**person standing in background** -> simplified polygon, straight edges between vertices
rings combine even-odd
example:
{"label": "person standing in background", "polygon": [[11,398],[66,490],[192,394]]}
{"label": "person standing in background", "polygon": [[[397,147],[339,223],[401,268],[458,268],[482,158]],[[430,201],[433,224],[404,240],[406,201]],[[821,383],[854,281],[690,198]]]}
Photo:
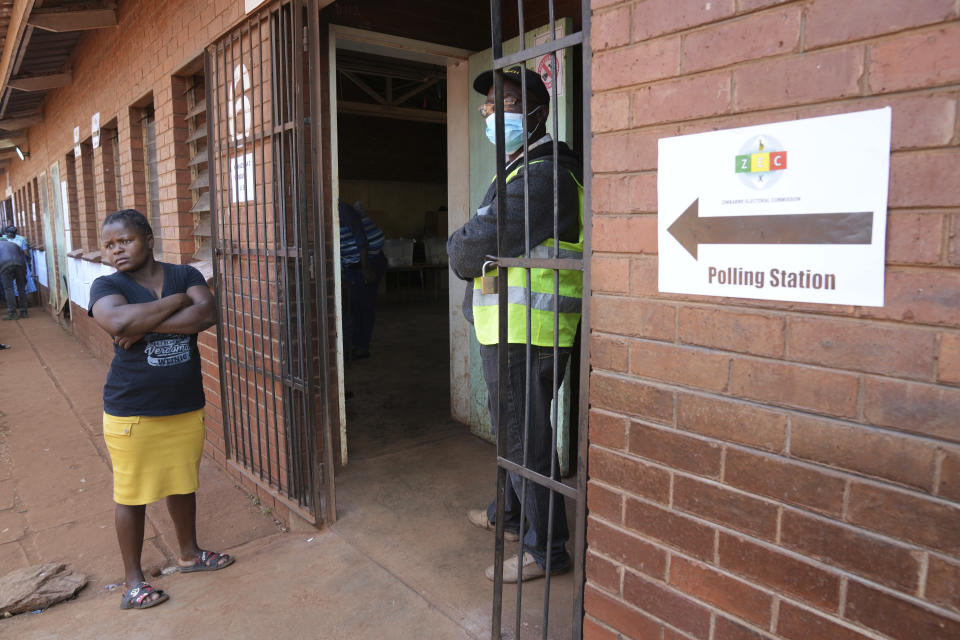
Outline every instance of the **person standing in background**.
{"label": "person standing in background", "polygon": [[[37,291],[36,285],[34,279],[32,265],[32,258],[29,245],[25,237],[18,234],[18,228],[14,225],[10,225],[4,229],[3,235],[0,238],[7,241],[13,242],[19,246],[23,254],[26,265],[26,284],[25,293],[28,295]],[[15,292],[19,295],[21,292],[18,288]],[[26,304],[29,306],[29,299]]]}
{"label": "person standing in background", "polygon": [[348,291],[348,306],[343,315],[345,351],[352,360],[369,357],[375,318],[376,295],[387,265],[382,249],[384,242],[384,234],[366,214],[359,202],[352,206],[344,202],[339,202],[340,228],[340,256],[343,275]]}
{"label": "person standing in background", "polygon": [[[28,312],[26,288],[26,263],[24,254],[19,245],[11,241],[0,241],[0,275],[8,312],[3,320],[17,320],[17,293],[19,293],[20,306],[19,317],[28,317]],[[13,288],[16,283],[16,292]]]}

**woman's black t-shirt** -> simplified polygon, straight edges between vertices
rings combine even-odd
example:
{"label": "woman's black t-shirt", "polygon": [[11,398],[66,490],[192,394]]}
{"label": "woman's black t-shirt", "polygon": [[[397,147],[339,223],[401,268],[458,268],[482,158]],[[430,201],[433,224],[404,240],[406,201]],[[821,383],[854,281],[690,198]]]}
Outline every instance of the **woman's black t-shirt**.
{"label": "woman's black t-shirt", "polygon": [[[168,416],[201,409],[205,405],[196,335],[149,333],[126,350],[114,345],[114,355],[103,392],[104,410],[107,414],[120,417],[137,416]],[[125,273],[117,272],[96,279],[91,286],[88,314],[92,317],[93,305],[104,296],[120,294],[131,304],[151,302],[157,299],[154,293],[136,282]],[[160,263],[164,273],[162,297],[184,292],[192,286],[207,286],[201,272],[191,266]]]}

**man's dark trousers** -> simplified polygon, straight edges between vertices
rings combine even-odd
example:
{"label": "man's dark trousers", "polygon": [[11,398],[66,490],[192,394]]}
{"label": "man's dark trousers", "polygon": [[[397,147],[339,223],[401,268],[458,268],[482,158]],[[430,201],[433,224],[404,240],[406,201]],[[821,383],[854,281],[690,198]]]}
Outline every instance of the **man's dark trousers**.
{"label": "man's dark trousers", "polygon": [[20,295],[20,309],[26,311],[28,307],[27,303],[26,282],[26,271],[24,266],[20,264],[8,264],[0,267],[0,276],[6,300],[9,315],[16,315],[16,298],[13,285],[16,281],[17,290]]}
{"label": "man's dark trousers", "polygon": [[[553,384],[553,347],[531,346],[529,429],[527,444],[526,467],[550,478],[552,461],[559,477],[559,469],[551,424],[551,402],[555,391],[561,385],[571,348],[558,348],[556,388]],[[523,465],[524,402],[526,382],[526,344],[508,344],[508,378],[505,382],[506,397],[502,399],[506,422],[504,434],[507,440],[507,460]],[[550,490],[527,480],[524,515],[530,525],[524,537],[524,549],[533,555],[538,565],[545,566],[545,561],[549,518]],[[569,537],[564,500],[561,494],[554,494],[551,551],[551,572],[569,568],[571,560],[564,547]],[[480,345],[483,372],[487,387],[491,420],[495,433],[498,429],[498,345]],[[509,531],[519,531],[522,487],[520,475],[508,474],[506,482],[504,528]],[[487,508],[489,522],[495,522],[497,504],[495,499]]]}

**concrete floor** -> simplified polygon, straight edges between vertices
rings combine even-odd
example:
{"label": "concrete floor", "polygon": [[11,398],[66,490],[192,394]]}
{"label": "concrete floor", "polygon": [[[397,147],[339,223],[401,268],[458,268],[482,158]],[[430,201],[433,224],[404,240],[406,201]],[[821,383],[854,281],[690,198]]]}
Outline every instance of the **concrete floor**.
{"label": "concrete floor", "polygon": [[[494,535],[471,526],[465,518],[466,510],[485,506],[494,497],[496,470],[494,446],[470,434],[467,426],[450,419],[449,356],[446,301],[396,303],[379,308],[371,358],[352,362],[346,370],[347,387],[356,395],[347,402],[347,435],[350,461],[336,481],[340,519],[332,528],[429,600],[432,604],[475,637],[489,637],[492,611],[493,584],[482,573],[493,561]],[[516,636],[516,586],[504,587],[503,636],[541,638],[544,580],[523,584],[520,635]],[[572,621],[573,593],[572,573],[551,579],[549,638],[569,638]],[[568,515],[575,513],[572,504],[568,503]],[[509,544],[507,555],[517,551]]]}
{"label": "concrete floor", "polygon": [[[112,528],[109,469],[98,430],[99,394],[106,369],[43,314],[0,327],[0,341],[15,347],[0,354],[0,382],[6,399],[0,428],[0,573],[36,562],[61,560],[92,575],[92,581],[77,598],[39,613],[0,621],[0,638],[230,637],[260,638],[278,634],[287,638],[487,638],[490,633],[493,588],[482,572],[493,561],[493,534],[472,527],[465,519],[466,509],[484,505],[492,496],[495,473],[494,448],[450,419],[445,302],[425,304],[397,303],[380,308],[372,358],[349,365],[348,438],[350,461],[337,478],[339,521],[317,533],[280,533],[215,464],[202,464],[198,526],[202,544],[236,554],[238,563],[220,573],[160,576],[152,582],[172,595],[169,602],[147,611],[119,611],[119,592],[104,589],[121,575]],[[524,584],[519,633],[516,628],[516,587],[505,586],[503,628],[505,638],[542,638],[543,580]],[[566,574],[551,581],[549,638],[569,638],[572,621],[572,575]],[[171,526],[162,507],[150,506],[145,566],[170,564]]]}

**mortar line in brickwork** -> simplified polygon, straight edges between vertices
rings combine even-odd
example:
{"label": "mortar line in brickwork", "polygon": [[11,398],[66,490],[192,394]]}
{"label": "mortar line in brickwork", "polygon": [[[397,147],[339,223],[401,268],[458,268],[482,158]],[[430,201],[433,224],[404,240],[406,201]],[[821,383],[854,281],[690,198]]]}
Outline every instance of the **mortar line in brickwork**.
{"label": "mortar line in brickwork", "polygon": [[806,15],[805,6],[801,8],[800,16],[799,33],[797,45],[797,51],[793,53],[796,55],[803,53],[806,49]]}
{"label": "mortar line in brickwork", "polygon": [[725,482],[726,477],[726,467],[727,449],[728,451],[727,443],[723,442],[721,445],[720,462],[720,474],[719,478],[721,482]]}
{"label": "mortar line in brickwork", "polygon": [[778,546],[782,544],[783,517],[784,509],[783,505],[778,505],[777,512],[776,521],[775,538],[774,543]]}
{"label": "mortar line in brickwork", "polygon": [[926,583],[928,578],[929,566],[929,553],[923,553],[920,559],[918,574],[918,578],[917,597],[924,599],[926,598]]}
{"label": "mortar line in brickwork", "polygon": [[793,416],[787,413],[787,417],[784,438],[784,446],[783,455],[792,458],[791,448],[792,438],[792,424]]}
{"label": "mortar line in brickwork", "polygon": [[768,630],[773,633],[776,629],[779,621],[779,612],[781,599],[779,595],[775,595],[771,604],[771,612],[769,629]]}
{"label": "mortar line in brickwork", "polygon": [[841,576],[839,587],[839,598],[837,614],[841,618],[845,616],[845,611],[848,592],[849,578],[848,576]]}
{"label": "mortar line in brickwork", "polygon": [[[843,418],[784,406],[767,404],[746,398],[729,396],[700,389],[692,389],[682,388],[681,391],[696,397],[742,405],[784,415],[789,419],[793,417],[809,417],[846,427],[859,429],[884,436],[894,436],[939,446],[949,442],[943,439],[923,434],[907,432],[888,427],[859,422],[852,418]],[[768,450],[701,434],[678,426],[675,431],[698,439],[719,442],[749,453],[759,453],[771,455],[801,463],[806,459],[785,456],[785,452],[772,452]],[[622,417],[649,426],[664,428],[663,424],[647,420],[643,418],[607,409],[595,408],[594,410],[610,415]],[[924,384],[936,387],[943,387],[944,385],[912,380],[893,379],[907,383]],[[859,478],[864,476],[852,470],[843,471]],[[835,471],[833,467],[818,467]],[[885,379],[892,379],[888,377],[876,376]]]}
{"label": "mortar line in brickwork", "polygon": [[667,507],[672,510],[676,509],[675,508],[674,503],[675,481],[675,475],[672,471],[668,471],[668,496]]}
{"label": "mortar line in brickwork", "polygon": [[[626,491],[623,487],[618,487],[595,480],[590,481],[608,489],[621,491],[627,496],[643,504],[667,511],[701,525],[706,526],[735,537],[748,538],[754,543],[765,548],[813,565],[828,572],[851,576],[862,581],[870,580],[854,573],[822,562],[771,542],[722,523],[710,521],[698,515],[676,509],[668,509],[664,504],[643,496]],[[758,494],[751,494],[728,485],[723,485],[702,477],[685,474],[681,474],[715,486],[765,502],[774,502],[784,511],[788,510],[794,513],[857,533],[864,537],[873,538],[879,541],[905,550],[921,553],[929,553],[946,558],[951,558],[946,554],[878,532],[792,505],[778,503]],[[633,534],[661,545],[665,544],[634,530],[623,528]],[[679,555],[703,562],[678,550]]]}
{"label": "mortar line in brickwork", "polygon": [[932,473],[932,484],[934,495],[939,495],[939,489],[942,479],[942,469],[944,461],[946,457],[946,451],[941,448],[936,448]]}
{"label": "mortar line in brickwork", "polygon": [[[954,145],[960,144],[960,100],[958,100],[957,107],[957,112],[955,116],[955,134],[952,141]],[[950,88],[956,89],[956,85]],[[957,0],[959,6],[960,4],[960,0]]]}
{"label": "mortar line in brickwork", "polygon": [[[950,261],[951,220],[952,216],[949,215],[942,215],[941,226],[941,242],[939,262],[946,264]],[[937,337],[937,343],[935,346],[939,348],[939,334]],[[934,371],[934,379],[936,379],[936,371]]]}
{"label": "mortar line in brickwork", "polygon": [[715,640],[716,632],[716,618],[717,616],[715,611],[711,611],[710,613],[708,633],[708,640]]}
{"label": "mortar line in brickwork", "polygon": [[[744,619],[732,612],[726,610],[693,594],[686,592],[669,582],[670,576],[667,572],[665,581],[646,573],[636,571],[632,572],[641,576],[643,580],[649,581],[677,596],[695,603],[711,612],[711,620],[716,614],[735,619],[737,623],[762,633],[767,631],[753,623]],[[710,569],[738,583],[744,584],[773,598],[779,598],[793,606],[815,613],[819,616],[833,616],[834,614],[805,605],[802,601],[794,599],[765,586],[728,572],[721,568],[678,552],[677,555],[694,563],[704,565]],[[672,625],[662,620],[649,612],[643,612],[673,629]],[[668,566],[671,559],[672,550],[668,555]],[[843,620],[846,625],[852,629],[849,621]],[[869,635],[878,640],[882,640],[880,636]],[[830,617],[830,621],[839,621],[839,619]],[[639,607],[625,603],[642,611]]]}
{"label": "mortar line in brickwork", "polygon": [[861,74],[857,81],[857,85],[861,95],[866,96],[871,95],[869,83],[869,72],[871,63],[870,54],[870,47],[867,43],[863,45],[862,57]]}
{"label": "mortar line in brickwork", "polygon": [[845,522],[849,515],[850,503],[850,495],[852,486],[852,482],[848,479],[844,484],[844,487],[842,499],[841,517]]}
{"label": "mortar line in brickwork", "polygon": [[875,640],[888,640],[888,636],[881,635],[879,632],[867,627],[862,627],[850,620],[844,619],[844,609],[846,604],[847,592],[846,581],[841,581],[840,590],[840,599],[841,605],[838,613],[817,609],[809,605],[789,600],[790,604],[809,613],[814,614],[815,617],[823,617],[839,626],[854,632],[867,638],[872,638]]}

